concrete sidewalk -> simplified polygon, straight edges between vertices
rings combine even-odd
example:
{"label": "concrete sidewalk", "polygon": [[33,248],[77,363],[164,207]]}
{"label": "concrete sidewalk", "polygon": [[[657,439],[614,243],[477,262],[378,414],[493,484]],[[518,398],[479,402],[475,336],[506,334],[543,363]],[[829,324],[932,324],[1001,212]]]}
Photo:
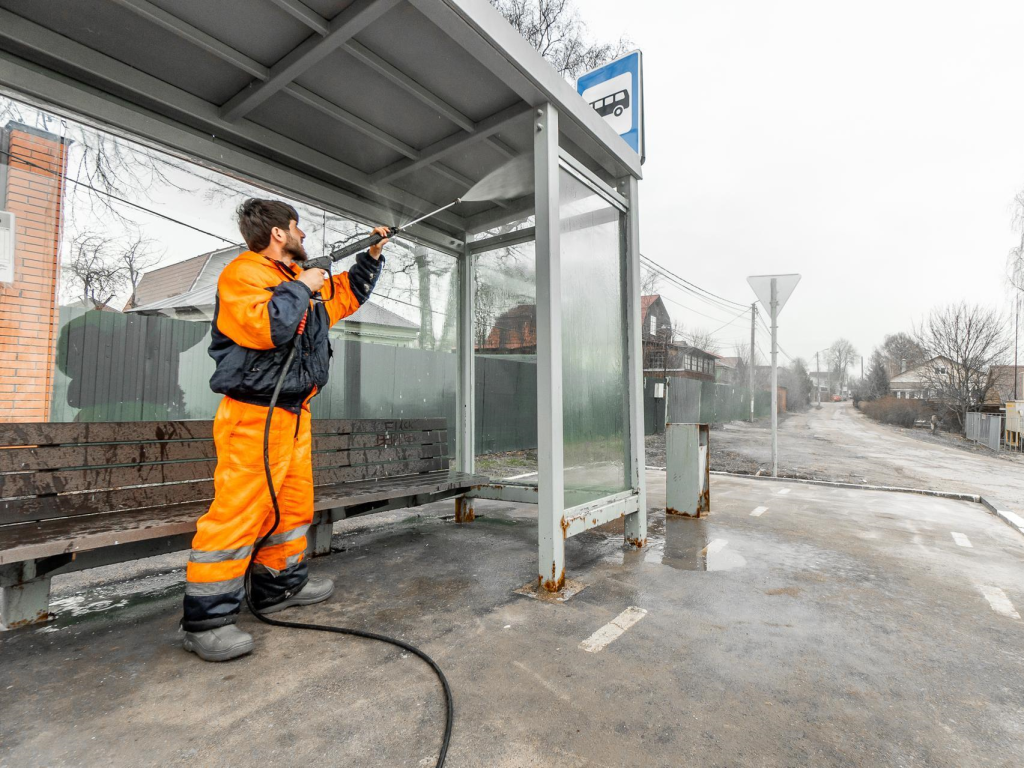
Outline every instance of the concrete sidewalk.
{"label": "concrete sidewalk", "polygon": [[[620,530],[601,529],[573,538],[567,545],[568,575],[587,587],[563,605],[513,594],[533,578],[537,552],[534,507],[480,502],[478,521],[464,527],[453,524],[449,503],[390,521],[366,519],[335,536],[336,554],[313,561],[313,571],[337,578],[340,589],[330,603],[280,617],[334,623],[396,634],[431,653],[449,676],[457,700],[450,766],[1018,766],[1024,764],[1024,692],[1020,610],[1024,609],[1024,538],[976,504],[905,495],[715,477],[711,516],[704,520],[669,519],[652,511],[650,545],[642,552],[623,551]],[[177,630],[183,557],[136,563],[133,573],[105,569],[55,580],[57,620],[46,627],[0,635],[0,766],[67,765],[277,765],[432,766],[443,720],[441,691],[420,660],[374,642],[267,627],[244,615],[241,625],[258,637],[254,655],[223,665],[205,664],[180,650]],[[651,510],[664,506],[664,473],[651,472]]]}

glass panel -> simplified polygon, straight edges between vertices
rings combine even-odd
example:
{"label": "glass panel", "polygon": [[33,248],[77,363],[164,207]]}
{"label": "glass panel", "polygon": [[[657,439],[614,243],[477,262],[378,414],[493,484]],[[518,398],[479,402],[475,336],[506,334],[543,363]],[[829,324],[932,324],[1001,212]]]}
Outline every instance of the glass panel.
{"label": "glass panel", "polygon": [[535,244],[530,242],[511,247],[492,250],[476,256],[474,276],[474,339],[476,374],[476,468],[479,473],[508,482],[537,485],[537,450],[536,269]]}
{"label": "glass panel", "polygon": [[560,199],[563,396],[565,491],[565,506],[570,507],[627,489],[626,463],[629,455],[625,358],[623,251],[619,211],[565,170],[560,170]]}
{"label": "glass panel", "polygon": [[[368,225],[126,139],[0,96],[0,378],[0,421],[121,421],[212,418],[221,399],[208,387],[214,364],[207,353],[217,279],[223,267],[245,249],[235,223],[235,207],[248,196],[282,199],[296,207],[310,257],[325,255],[333,244],[367,232]],[[400,239],[386,247],[387,265],[371,301],[332,329],[333,355],[329,385],[312,402],[313,415],[320,418],[448,417],[450,441],[454,441],[457,311],[456,258]]]}

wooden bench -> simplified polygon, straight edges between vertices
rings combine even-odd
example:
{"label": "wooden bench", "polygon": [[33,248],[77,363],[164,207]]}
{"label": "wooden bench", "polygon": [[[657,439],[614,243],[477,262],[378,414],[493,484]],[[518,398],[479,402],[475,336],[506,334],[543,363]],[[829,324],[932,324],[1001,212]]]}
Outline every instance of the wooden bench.
{"label": "wooden bench", "polygon": [[[190,548],[196,521],[212,500],[216,456],[211,421],[75,424],[46,423],[0,424],[0,628],[11,628],[47,619],[50,581],[53,575]],[[451,472],[445,419],[408,420],[313,420],[314,520],[307,537],[311,555],[328,553],[333,522],[352,515],[418,505],[463,494],[486,479]],[[473,519],[470,500],[459,498],[456,518],[461,522]]]}

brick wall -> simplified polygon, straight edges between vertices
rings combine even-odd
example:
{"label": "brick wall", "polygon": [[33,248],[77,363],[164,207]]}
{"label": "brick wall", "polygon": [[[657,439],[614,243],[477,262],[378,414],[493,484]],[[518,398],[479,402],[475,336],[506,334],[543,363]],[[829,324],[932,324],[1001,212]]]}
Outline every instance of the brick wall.
{"label": "brick wall", "polygon": [[4,130],[2,149],[11,154],[0,155],[0,163],[7,163],[0,199],[0,207],[16,215],[14,282],[0,285],[0,422],[47,421],[49,416],[58,317],[59,243],[66,157],[65,144],[58,136],[17,124],[11,123]]}

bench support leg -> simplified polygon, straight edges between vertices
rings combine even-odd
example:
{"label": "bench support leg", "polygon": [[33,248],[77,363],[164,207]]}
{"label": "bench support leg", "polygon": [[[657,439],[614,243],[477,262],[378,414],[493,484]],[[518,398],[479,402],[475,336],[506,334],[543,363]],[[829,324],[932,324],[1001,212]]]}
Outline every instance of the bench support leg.
{"label": "bench support leg", "polygon": [[455,498],[455,519],[456,523],[466,523],[473,522],[475,518],[474,499],[466,496],[461,496]]}
{"label": "bench support leg", "polygon": [[18,584],[0,587],[0,630],[9,630],[47,621],[50,617],[48,610],[51,577],[45,576]]}
{"label": "bench support leg", "polygon": [[314,557],[329,554],[331,550],[331,543],[333,531],[333,525],[328,511],[320,512],[307,532],[307,550],[310,556]]}

